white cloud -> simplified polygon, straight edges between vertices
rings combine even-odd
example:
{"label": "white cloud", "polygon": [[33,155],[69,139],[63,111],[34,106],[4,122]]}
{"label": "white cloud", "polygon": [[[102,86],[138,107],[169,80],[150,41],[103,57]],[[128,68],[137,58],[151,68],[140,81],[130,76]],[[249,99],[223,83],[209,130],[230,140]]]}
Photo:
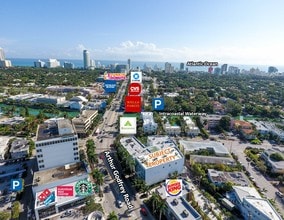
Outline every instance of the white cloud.
{"label": "white cloud", "polygon": [[249,64],[254,64],[265,65],[263,64],[279,65],[283,64],[281,53],[284,48],[284,46],[275,45],[254,47],[213,47],[204,49],[188,48],[190,47],[177,48],[159,47],[153,43],[125,41],[118,46],[96,50],[96,57],[102,59],[106,59],[123,60],[129,58],[139,61],[171,61],[176,62],[192,60],[211,61],[222,63]]}

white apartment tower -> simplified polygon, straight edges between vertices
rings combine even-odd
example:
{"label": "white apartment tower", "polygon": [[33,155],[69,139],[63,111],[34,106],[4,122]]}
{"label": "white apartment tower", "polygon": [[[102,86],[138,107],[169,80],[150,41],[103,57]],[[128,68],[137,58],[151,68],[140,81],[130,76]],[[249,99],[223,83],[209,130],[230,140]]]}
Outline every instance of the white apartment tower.
{"label": "white apartment tower", "polygon": [[79,162],[78,138],[74,128],[70,120],[62,118],[54,118],[46,121],[42,124],[38,126],[37,134],[36,139],[36,153],[38,166],[39,170],[42,170],[56,167],[61,166],[68,164]]}
{"label": "white apartment tower", "polygon": [[5,60],[5,56],[4,51],[0,46],[0,61],[4,61]]}
{"label": "white apartment tower", "polygon": [[90,67],[91,67],[91,63],[90,54],[88,50],[84,50],[83,52],[83,56],[84,68],[87,69]]}

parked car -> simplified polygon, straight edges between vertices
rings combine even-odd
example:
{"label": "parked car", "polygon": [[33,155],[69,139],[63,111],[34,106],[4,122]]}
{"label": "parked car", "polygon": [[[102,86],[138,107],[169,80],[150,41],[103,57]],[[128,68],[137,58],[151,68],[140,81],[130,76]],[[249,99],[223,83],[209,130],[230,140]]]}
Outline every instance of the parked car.
{"label": "parked car", "polygon": [[278,197],[283,198],[284,196],[284,194],[278,191],[277,190],[276,194]]}
{"label": "parked car", "polygon": [[61,218],[68,217],[72,215],[72,210],[67,210],[59,217]]}

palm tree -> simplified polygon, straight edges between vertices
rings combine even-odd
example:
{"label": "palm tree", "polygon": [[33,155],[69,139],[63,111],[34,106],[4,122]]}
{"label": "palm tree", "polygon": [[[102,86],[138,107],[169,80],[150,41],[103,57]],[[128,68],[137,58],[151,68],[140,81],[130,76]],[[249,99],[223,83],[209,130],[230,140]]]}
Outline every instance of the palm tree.
{"label": "palm tree", "polygon": [[111,212],[110,212],[107,218],[109,220],[118,220],[118,218],[117,214],[113,211]]}
{"label": "palm tree", "polygon": [[147,185],[146,184],[144,180],[141,185],[141,189],[142,193],[147,195],[147,197],[148,197],[150,189],[151,188]]}
{"label": "palm tree", "polygon": [[176,179],[179,175],[178,171],[174,171],[171,176],[173,179]]}
{"label": "palm tree", "polygon": [[160,199],[160,197],[158,193],[154,192],[153,192],[151,197],[150,200],[152,203],[152,208],[153,212],[156,212],[156,208],[159,203]]}
{"label": "palm tree", "polygon": [[167,206],[166,205],[166,200],[164,199],[160,199],[157,205],[157,207],[159,211],[159,220],[161,220],[162,216],[162,214],[164,214],[166,210]]}
{"label": "palm tree", "polygon": [[93,172],[93,177],[95,180],[95,181],[99,188],[99,195],[101,195],[101,186],[103,183],[103,179],[104,175],[96,168]]}
{"label": "palm tree", "polygon": [[132,156],[128,154],[125,159],[126,159],[126,165],[129,169],[131,174],[134,173],[135,169],[135,161],[132,157]]}

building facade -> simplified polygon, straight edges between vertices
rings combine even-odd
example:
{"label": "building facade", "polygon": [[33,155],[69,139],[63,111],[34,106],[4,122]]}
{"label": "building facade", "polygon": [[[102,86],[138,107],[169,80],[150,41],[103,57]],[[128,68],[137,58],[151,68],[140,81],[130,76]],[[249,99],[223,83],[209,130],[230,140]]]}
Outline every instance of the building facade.
{"label": "building facade", "polygon": [[84,65],[84,69],[86,69],[90,68],[91,65],[90,54],[88,50],[84,50],[83,53],[83,59]]}
{"label": "building facade", "polygon": [[76,132],[80,138],[83,137],[85,137],[92,124],[94,119],[95,119],[98,114],[98,111],[96,110],[83,110],[79,117],[75,118],[72,119],[72,122],[74,125]]}
{"label": "building facade", "polygon": [[47,169],[71,163],[75,163],[79,161],[79,157],[78,138],[74,128],[70,120],[62,118],[58,118],[54,119],[50,119],[46,121],[42,124],[38,126],[36,140],[36,153],[38,166],[39,170]]}
{"label": "building facade", "polygon": [[143,121],[143,132],[146,134],[155,134],[157,130],[158,126],[157,122],[156,124],[153,117],[153,112],[141,112],[141,114]]}
{"label": "building facade", "polygon": [[156,183],[160,182],[168,178],[172,173],[177,172],[178,174],[182,173],[184,165],[184,157],[175,144],[168,136],[149,136],[147,146],[144,145],[134,137],[130,138],[123,138],[119,141],[125,149],[126,149],[136,162],[135,169],[136,174],[142,179],[144,180],[147,185],[152,185]]}
{"label": "building facade", "polygon": [[27,157],[29,153],[29,144],[27,140],[23,139],[15,139],[11,144],[10,154],[12,159],[17,159]]}
{"label": "building facade", "polygon": [[[77,206],[85,204],[85,198],[88,196],[93,194],[93,190],[88,187],[87,189],[90,194],[81,194],[78,190],[78,185],[81,181],[85,183],[89,183],[89,176],[86,169],[83,164],[79,162],[74,164],[67,164],[63,166],[35,172],[34,175],[32,190],[35,201],[34,208],[36,220],[45,219],[55,217],[59,217],[60,212],[73,208]],[[41,194],[44,192],[48,192],[49,194],[53,194],[54,198],[53,200],[48,201],[44,199],[41,199]]]}
{"label": "building facade", "polygon": [[54,59],[50,59],[46,62],[45,66],[48,68],[53,68],[60,67],[60,62],[58,60]]}

